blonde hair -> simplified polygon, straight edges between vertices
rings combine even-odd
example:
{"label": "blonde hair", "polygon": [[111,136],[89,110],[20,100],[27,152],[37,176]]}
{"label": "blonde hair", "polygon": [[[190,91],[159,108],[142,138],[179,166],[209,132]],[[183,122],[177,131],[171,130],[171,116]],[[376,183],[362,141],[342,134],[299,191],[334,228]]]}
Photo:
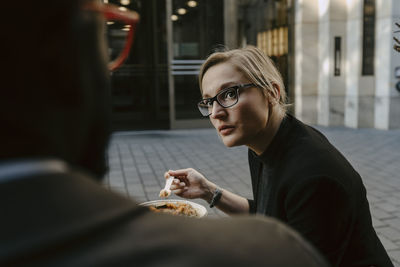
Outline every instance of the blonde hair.
{"label": "blonde hair", "polygon": [[[203,91],[202,86],[202,79],[209,68],[218,64],[228,62],[234,65],[238,71],[244,74],[247,79],[248,79],[258,87],[262,89],[263,94],[271,101],[277,101],[282,110],[286,110],[286,94],[285,89],[281,75],[270,58],[257,48],[253,46],[248,46],[243,48],[218,52],[216,52],[210,55],[203,64],[200,70],[199,77],[199,84],[201,92]],[[278,92],[276,87],[280,88]]]}

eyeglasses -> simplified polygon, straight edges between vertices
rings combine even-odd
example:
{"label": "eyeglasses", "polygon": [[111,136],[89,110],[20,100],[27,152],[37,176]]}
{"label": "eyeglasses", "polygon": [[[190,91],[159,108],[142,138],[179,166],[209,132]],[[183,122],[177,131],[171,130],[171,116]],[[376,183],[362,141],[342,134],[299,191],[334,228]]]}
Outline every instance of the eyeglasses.
{"label": "eyeglasses", "polygon": [[203,116],[211,116],[214,101],[217,101],[219,105],[220,105],[225,108],[227,108],[231,107],[237,103],[238,103],[239,97],[239,89],[242,89],[256,86],[256,85],[252,83],[247,83],[249,84],[243,84],[230,87],[223,90],[218,93],[218,94],[211,98],[202,99],[198,104],[198,105],[199,110]]}
{"label": "eyeglasses", "polygon": [[116,70],[117,68],[121,66],[128,56],[133,43],[136,27],[140,17],[137,12],[125,9],[121,10],[119,6],[111,4],[102,4],[93,2],[89,4],[84,7],[85,10],[100,12],[108,22],[106,23],[118,21],[125,23],[125,28],[128,32],[125,38],[125,44],[119,55],[108,64],[108,68],[112,71]]}

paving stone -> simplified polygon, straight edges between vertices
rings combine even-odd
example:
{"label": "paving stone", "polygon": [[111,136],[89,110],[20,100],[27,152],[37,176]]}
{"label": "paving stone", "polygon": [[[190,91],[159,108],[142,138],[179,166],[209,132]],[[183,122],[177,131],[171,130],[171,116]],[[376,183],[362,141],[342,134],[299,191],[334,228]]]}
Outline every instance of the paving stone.
{"label": "paving stone", "polygon": [[372,203],[376,203],[383,200],[380,199],[382,198],[377,198],[377,197],[370,194],[367,194],[367,198],[370,204]]}
{"label": "paving stone", "polygon": [[124,176],[126,180],[137,180],[141,179],[138,177],[140,177],[138,173],[136,172],[132,172],[128,171],[130,172],[124,172]]}
{"label": "paving stone", "polygon": [[389,250],[388,253],[395,267],[400,267],[400,250]]}
{"label": "paving stone", "polygon": [[[400,206],[400,197],[397,196],[397,194],[395,196],[389,197],[385,199],[388,202],[396,206]],[[396,191],[396,193],[398,192],[398,188]],[[399,208],[398,209],[399,211]]]}
{"label": "paving stone", "polygon": [[125,190],[125,183],[122,181],[110,181],[110,182],[109,186],[111,187],[120,188],[124,188]]}
{"label": "paving stone", "polygon": [[377,229],[377,232],[393,242],[395,242],[400,241],[400,231],[394,228],[390,227],[382,227]]}
{"label": "paving stone", "polygon": [[372,213],[372,221],[374,228],[377,228],[387,226],[388,224],[381,220],[374,217]]}
{"label": "paving stone", "polygon": [[371,212],[374,217],[378,219],[390,219],[395,217],[396,216],[392,214],[387,212],[376,206],[372,206],[371,208]]}
{"label": "paving stone", "polygon": [[375,188],[371,190],[367,193],[378,198],[384,198],[386,195],[386,193],[379,190],[380,189]]}
{"label": "paving stone", "polygon": [[400,247],[390,240],[384,236],[383,235],[379,235],[379,238],[381,241],[386,250],[395,250],[400,249]]}
{"label": "paving stone", "polygon": [[384,222],[391,226],[392,227],[397,228],[395,229],[400,230],[400,218],[398,217],[396,217],[396,218],[384,220]]}

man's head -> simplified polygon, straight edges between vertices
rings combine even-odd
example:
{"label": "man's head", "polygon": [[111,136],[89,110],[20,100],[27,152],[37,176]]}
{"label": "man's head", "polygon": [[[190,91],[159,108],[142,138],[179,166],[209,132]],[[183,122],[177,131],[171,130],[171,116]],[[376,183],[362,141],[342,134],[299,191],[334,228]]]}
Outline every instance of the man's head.
{"label": "man's head", "polygon": [[14,18],[5,28],[5,35],[7,36],[4,63],[7,68],[3,75],[3,87],[0,92],[0,120],[2,131],[0,142],[0,161],[33,158],[48,158],[56,157],[101,176],[106,171],[105,153],[109,135],[109,86],[103,28],[104,20],[94,12],[89,12],[83,7],[90,1],[80,0],[64,0],[56,1],[44,0],[42,1],[23,1],[24,8],[18,11],[18,18]]}

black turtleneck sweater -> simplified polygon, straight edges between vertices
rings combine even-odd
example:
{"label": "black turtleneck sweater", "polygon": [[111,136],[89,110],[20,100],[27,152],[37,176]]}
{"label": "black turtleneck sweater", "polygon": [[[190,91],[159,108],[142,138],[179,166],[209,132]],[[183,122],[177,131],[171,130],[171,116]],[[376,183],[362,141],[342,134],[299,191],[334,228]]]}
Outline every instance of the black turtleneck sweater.
{"label": "black turtleneck sweater", "polygon": [[359,175],[341,153],[317,130],[304,124],[288,114],[281,124],[278,132],[265,152],[259,156],[249,149],[249,161],[252,183],[254,200],[249,200],[250,212],[262,214],[277,218],[291,226],[317,247],[334,266],[393,266],[373,227],[365,188]]}

